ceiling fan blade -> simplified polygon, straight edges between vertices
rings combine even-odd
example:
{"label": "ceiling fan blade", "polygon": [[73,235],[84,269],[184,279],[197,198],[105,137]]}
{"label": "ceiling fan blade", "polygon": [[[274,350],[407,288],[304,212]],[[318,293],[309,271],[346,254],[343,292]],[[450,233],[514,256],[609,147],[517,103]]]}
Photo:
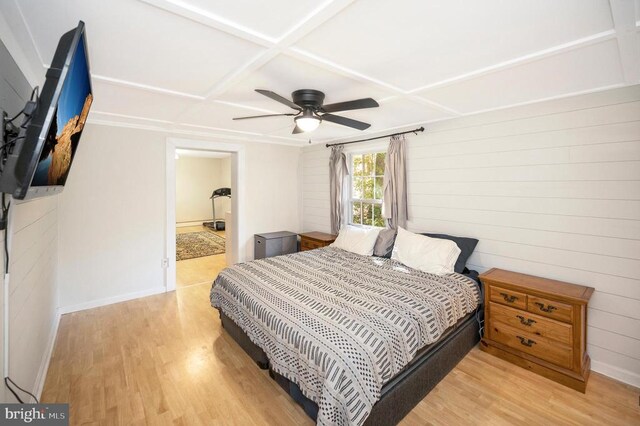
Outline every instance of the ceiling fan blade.
{"label": "ceiling fan blade", "polygon": [[361,99],[350,101],[331,104],[327,105],[323,105],[321,108],[323,111],[328,113],[335,112],[351,110],[369,108],[378,107],[379,105],[374,99],[370,98]]}
{"label": "ceiling fan blade", "polygon": [[296,125],[293,130],[292,133],[292,134],[296,134],[303,133],[305,132]]}
{"label": "ceiling fan blade", "polygon": [[370,127],[372,125],[360,121],[344,117],[331,114],[325,114],[320,117],[324,120],[346,126],[360,130],[364,130]]}
{"label": "ceiling fan blade", "polygon": [[288,99],[285,98],[271,91],[267,90],[259,89],[255,89],[255,91],[263,95],[283,104],[288,106],[293,109],[300,110],[302,109],[297,105]]}
{"label": "ceiling fan blade", "polygon": [[286,113],[284,114],[273,114],[261,115],[253,116],[237,117],[232,119],[235,120],[241,120],[259,118],[267,117],[284,116],[295,116],[299,114],[290,113]]}

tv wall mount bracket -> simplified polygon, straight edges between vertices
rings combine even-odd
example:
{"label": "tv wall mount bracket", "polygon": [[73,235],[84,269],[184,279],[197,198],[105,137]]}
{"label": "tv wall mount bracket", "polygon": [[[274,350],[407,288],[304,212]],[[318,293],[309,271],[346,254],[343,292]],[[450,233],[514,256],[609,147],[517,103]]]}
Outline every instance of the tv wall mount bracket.
{"label": "tv wall mount bracket", "polygon": [[2,121],[1,138],[2,146],[4,146],[12,139],[18,136],[19,128],[13,124],[13,123],[9,118],[8,114],[4,111],[2,111]]}

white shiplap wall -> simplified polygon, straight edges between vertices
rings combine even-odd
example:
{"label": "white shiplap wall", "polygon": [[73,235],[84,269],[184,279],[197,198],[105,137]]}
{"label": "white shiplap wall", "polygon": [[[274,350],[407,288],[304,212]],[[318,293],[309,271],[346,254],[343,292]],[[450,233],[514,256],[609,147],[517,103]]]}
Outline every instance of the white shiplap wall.
{"label": "white shiplap wall", "polygon": [[[57,209],[58,197],[54,196],[12,205],[9,231],[10,235],[9,290],[9,350],[10,376],[17,384],[37,395],[41,392],[57,328],[59,316],[57,312],[58,300],[57,278],[58,234],[58,213]],[[13,396],[5,390],[4,398],[9,402],[15,402]],[[0,283],[4,284],[4,274],[0,274]],[[30,400],[27,395],[23,399]]]}
{"label": "white shiplap wall", "polygon": [[[409,137],[408,152],[409,230],[447,233],[478,238],[480,242],[469,261],[469,267],[481,271],[496,267],[592,286],[596,289],[588,308],[588,348],[595,370],[640,387],[640,85],[626,88],[562,99],[430,124],[424,134]],[[329,231],[328,149],[315,145],[303,150],[303,231]],[[361,150],[367,145],[355,144]]]}

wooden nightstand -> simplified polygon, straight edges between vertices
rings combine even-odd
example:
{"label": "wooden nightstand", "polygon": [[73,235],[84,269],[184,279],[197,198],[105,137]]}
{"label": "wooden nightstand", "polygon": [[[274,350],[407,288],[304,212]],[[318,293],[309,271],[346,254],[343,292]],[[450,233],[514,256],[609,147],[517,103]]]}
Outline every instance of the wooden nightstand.
{"label": "wooden nightstand", "polygon": [[334,242],[337,236],[332,234],[325,233],[319,232],[309,232],[305,233],[299,234],[301,238],[300,251],[310,250],[327,246]]}
{"label": "wooden nightstand", "polygon": [[492,269],[479,276],[484,285],[485,299],[485,317],[484,336],[479,346],[482,350],[535,372],[557,382],[584,393],[590,370],[590,359],[586,351],[587,305],[594,289],[588,287],[497,269]]}

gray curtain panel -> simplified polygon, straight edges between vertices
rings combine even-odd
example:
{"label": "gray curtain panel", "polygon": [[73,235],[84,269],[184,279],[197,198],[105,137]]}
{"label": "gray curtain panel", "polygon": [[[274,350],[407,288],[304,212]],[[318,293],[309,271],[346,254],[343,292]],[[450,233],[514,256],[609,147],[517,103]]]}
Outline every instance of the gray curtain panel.
{"label": "gray curtain panel", "polygon": [[388,226],[393,229],[400,227],[406,228],[408,217],[407,187],[406,178],[406,168],[405,147],[406,141],[404,135],[400,135],[391,137],[386,157],[386,161],[383,184],[383,191],[382,216],[387,219]]}
{"label": "gray curtain panel", "polygon": [[331,152],[329,164],[330,172],[330,213],[331,233],[336,234],[339,232],[343,219],[344,203],[344,192],[345,179],[348,175],[348,171],[346,157],[343,151],[343,146],[333,146]]}

